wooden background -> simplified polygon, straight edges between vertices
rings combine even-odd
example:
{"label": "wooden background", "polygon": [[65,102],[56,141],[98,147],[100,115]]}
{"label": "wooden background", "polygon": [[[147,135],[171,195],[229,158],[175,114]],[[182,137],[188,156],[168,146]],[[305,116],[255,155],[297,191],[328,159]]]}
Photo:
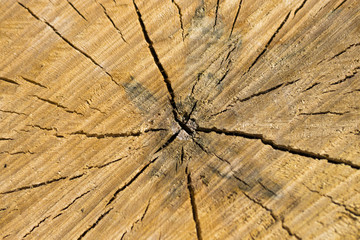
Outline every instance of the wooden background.
{"label": "wooden background", "polygon": [[360,239],[360,4],[358,0],[152,0],[148,1],[134,0],[0,0],[0,239]]}

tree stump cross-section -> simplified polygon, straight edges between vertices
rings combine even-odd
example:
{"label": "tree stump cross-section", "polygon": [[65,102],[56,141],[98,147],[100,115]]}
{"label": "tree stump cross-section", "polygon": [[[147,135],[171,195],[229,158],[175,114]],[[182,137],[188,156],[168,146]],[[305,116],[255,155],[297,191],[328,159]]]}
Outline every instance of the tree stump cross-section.
{"label": "tree stump cross-section", "polygon": [[0,238],[9,239],[359,239],[360,233],[360,37],[360,4],[355,0],[275,0],[271,1],[225,0],[194,1],[178,0],[62,0],[14,1],[0,0]]}

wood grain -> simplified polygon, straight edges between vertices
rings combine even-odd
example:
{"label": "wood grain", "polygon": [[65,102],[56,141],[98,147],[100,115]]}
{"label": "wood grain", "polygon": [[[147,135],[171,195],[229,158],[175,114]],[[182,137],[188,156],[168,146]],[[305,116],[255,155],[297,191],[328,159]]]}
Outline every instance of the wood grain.
{"label": "wood grain", "polygon": [[12,1],[0,0],[0,238],[5,239],[345,239],[359,239],[360,235],[360,26],[360,4],[355,0],[274,0],[270,1],[226,0],[193,1],[177,0],[88,0]]}

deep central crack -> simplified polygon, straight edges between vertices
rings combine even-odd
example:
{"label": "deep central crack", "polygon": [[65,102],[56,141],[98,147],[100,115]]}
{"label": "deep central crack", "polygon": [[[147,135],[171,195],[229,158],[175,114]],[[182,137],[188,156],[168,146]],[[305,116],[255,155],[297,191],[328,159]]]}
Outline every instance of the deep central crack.
{"label": "deep central crack", "polygon": [[[145,23],[142,18],[142,15],[135,1],[133,0],[133,4],[135,9],[138,16],[138,20],[142,30],[144,38],[148,45],[149,50],[153,58],[154,62],[161,74],[166,85],[170,97],[169,101],[172,108],[172,112],[174,119],[180,127],[182,131],[183,129],[191,137],[194,133],[194,129],[193,124],[188,124],[191,114],[196,107],[196,103],[195,103],[191,112],[183,117],[179,117],[178,110],[175,100],[175,94],[170,81],[167,73],[161,62],[155,49],[153,45],[153,42],[150,37],[146,29]],[[166,142],[157,152],[162,149],[168,145],[179,135],[179,131],[171,136]]]}

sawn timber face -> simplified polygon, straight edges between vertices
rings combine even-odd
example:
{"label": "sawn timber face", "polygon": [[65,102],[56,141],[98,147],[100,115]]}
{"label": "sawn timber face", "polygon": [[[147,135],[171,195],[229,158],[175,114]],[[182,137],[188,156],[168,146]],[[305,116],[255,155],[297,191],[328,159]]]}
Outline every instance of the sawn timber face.
{"label": "sawn timber face", "polygon": [[3,3],[0,22],[0,92],[0,218],[0,236],[4,239],[308,239],[359,239],[360,219],[359,169],[360,165],[359,79],[360,73],[359,4],[355,1],[235,1],[133,0],[61,1],[44,2],[24,1]]}

